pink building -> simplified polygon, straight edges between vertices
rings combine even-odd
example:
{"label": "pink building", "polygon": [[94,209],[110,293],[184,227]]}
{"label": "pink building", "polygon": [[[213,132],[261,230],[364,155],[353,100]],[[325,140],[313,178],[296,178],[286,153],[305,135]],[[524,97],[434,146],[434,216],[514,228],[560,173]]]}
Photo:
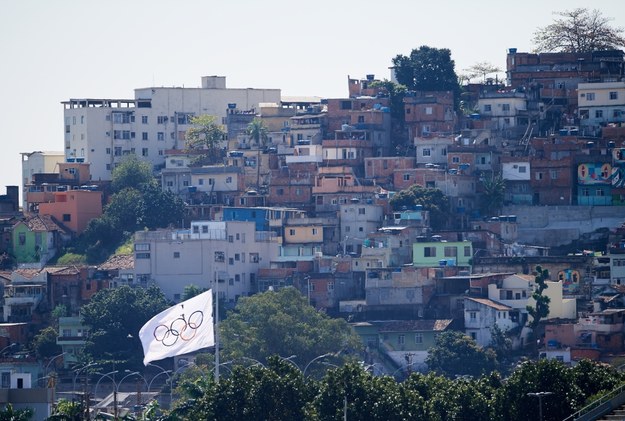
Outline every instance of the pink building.
{"label": "pink building", "polygon": [[71,190],[66,192],[58,192],[54,193],[54,202],[42,203],[39,206],[39,213],[43,215],[51,215],[61,222],[75,234],[80,234],[87,226],[90,220],[101,216],[103,211],[102,206],[102,191],[80,190]]}

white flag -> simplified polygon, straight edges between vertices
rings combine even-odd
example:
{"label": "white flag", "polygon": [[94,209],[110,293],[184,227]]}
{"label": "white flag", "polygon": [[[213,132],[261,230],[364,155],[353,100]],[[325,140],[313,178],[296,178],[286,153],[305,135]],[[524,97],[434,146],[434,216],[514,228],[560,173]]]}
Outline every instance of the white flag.
{"label": "white flag", "polygon": [[200,349],[215,345],[212,309],[212,291],[209,290],[190,299],[176,305],[158,314],[151,319],[140,329],[139,336],[142,343],[144,354],[144,364],[170,357],[185,354]]}

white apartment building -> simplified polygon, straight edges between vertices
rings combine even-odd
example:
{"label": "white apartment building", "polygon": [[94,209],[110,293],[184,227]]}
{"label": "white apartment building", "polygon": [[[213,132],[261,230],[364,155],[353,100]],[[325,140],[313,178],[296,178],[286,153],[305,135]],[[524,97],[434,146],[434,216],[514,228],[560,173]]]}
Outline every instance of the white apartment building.
{"label": "white apartment building", "polygon": [[200,88],[168,87],[135,88],[135,99],[72,99],[62,102],[64,109],[64,152],[67,162],[91,162],[92,180],[110,180],[112,170],[125,155],[134,154],[157,167],[164,165],[165,159],[165,151],[169,149],[181,149],[185,147],[185,135],[192,117],[205,114],[216,116],[220,124],[224,122],[229,105],[248,110],[259,109],[259,103],[273,102],[280,103],[281,91],[277,89],[226,88],[226,78],[221,76],[204,76]]}
{"label": "white apartment building", "polygon": [[177,301],[181,299],[185,286],[192,284],[202,288],[212,288],[217,290],[221,298],[233,303],[240,297],[249,295],[257,291],[257,273],[260,268],[268,268],[278,255],[279,246],[277,237],[268,232],[255,232],[255,222],[227,221],[193,221],[190,229],[176,230],[139,231],[135,233],[135,279],[154,283],[160,287],[167,298]]}
{"label": "white apartment building", "polygon": [[581,126],[591,128],[597,128],[603,124],[625,122],[625,82],[606,82],[604,83],[580,83],[578,86],[578,104],[580,123]]}

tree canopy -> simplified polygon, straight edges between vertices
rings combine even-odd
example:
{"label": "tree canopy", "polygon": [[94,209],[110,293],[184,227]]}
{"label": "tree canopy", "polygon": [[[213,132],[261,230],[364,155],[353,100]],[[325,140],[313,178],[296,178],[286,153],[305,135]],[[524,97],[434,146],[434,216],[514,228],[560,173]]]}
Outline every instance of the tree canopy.
{"label": "tree canopy", "polygon": [[334,319],[316,311],[295,288],[289,287],[275,292],[271,291],[240,299],[236,307],[220,325],[224,359],[233,360],[242,357],[248,357],[263,361],[273,355],[288,357],[292,356],[299,365],[305,365],[318,356],[330,353],[349,352],[360,347],[360,341],[343,319]]}
{"label": "tree canopy", "polygon": [[544,290],[548,288],[546,282],[549,278],[549,273],[547,269],[542,269],[542,266],[536,266],[536,274],[535,278],[536,288],[531,297],[535,300],[535,306],[528,305],[526,309],[531,318],[528,322],[528,326],[533,329],[536,329],[542,319],[548,316],[549,312],[550,297],[543,295]]}
{"label": "tree canopy", "polygon": [[152,317],[167,308],[168,304],[161,290],[155,286],[147,288],[131,288],[127,286],[102,290],[93,296],[89,303],[81,308],[82,322],[90,328],[85,348],[88,359],[139,367],[141,363],[143,353],[138,333],[141,327]]}
{"label": "tree canopy", "polygon": [[152,172],[152,167],[150,163],[139,160],[137,156],[133,154],[124,158],[117,167],[113,170],[112,175],[111,187],[113,191],[117,192],[126,188],[134,188],[136,189],[143,185],[157,183]]}
{"label": "tree canopy", "polygon": [[391,207],[395,210],[409,209],[413,209],[415,205],[419,205],[423,206],[423,210],[429,211],[430,217],[430,224],[433,229],[443,229],[447,224],[450,216],[449,211],[449,199],[440,189],[426,188],[415,184],[406,189],[399,191],[391,198],[390,203]]}
{"label": "tree canopy", "polygon": [[468,375],[478,377],[484,374],[492,372],[497,366],[496,356],[494,351],[490,349],[484,349],[477,344],[472,338],[461,332],[455,331],[446,331],[437,336],[435,346],[430,349],[426,361],[429,369],[441,374],[449,376],[462,375]]}
{"label": "tree canopy", "polygon": [[498,213],[504,203],[506,185],[504,180],[501,175],[491,175],[481,178],[480,180],[482,188],[482,193],[480,197],[479,205],[483,216],[493,215],[493,214]]}
{"label": "tree canopy", "polygon": [[598,9],[591,10],[583,8],[553,13],[558,16],[552,23],[544,27],[540,27],[535,31],[533,40],[536,52],[558,52],[581,53],[603,50],[619,49],[625,47],[625,39],[623,35],[623,28],[610,26],[609,22],[614,19],[605,17]]}
{"label": "tree canopy", "polygon": [[451,51],[444,48],[440,49],[426,46],[422,46],[417,49],[413,49],[408,57],[399,53],[392,61],[397,81],[411,90],[420,91],[452,91],[457,98],[460,91],[457,75],[455,71],[455,64],[451,57]]}
{"label": "tree canopy", "polygon": [[202,115],[191,118],[192,127],[187,130],[186,135],[186,146],[189,151],[194,151],[200,154],[191,162],[195,165],[205,165],[220,162],[224,155],[221,143],[225,138],[226,132],[223,126],[217,123],[217,117],[210,115]]}
{"label": "tree canopy", "polygon": [[240,420],[278,420],[289,419],[327,421],[340,419],[361,420],[417,420],[430,421],[453,420],[463,421],[486,420],[527,421],[539,419],[537,398],[527,394],[541,391],[553,393],[542,398],[544,420],[562,420],[594,400],[600,394],[614,389],[624,380],[623,374],[610,367],[585,360],[572,368],[556,360],[529,361],[520,364],[505,382],[496,371],[479,377],[463,376],[455,379],[433,374],[412,373],[404,382],[398,382],[390,375],[375,376],[359,363],[348,363],[339,367],[329,368],[321,379],[306,377],[293,365],[283,359],[271,356],[266,365],[256,364],[247,366],[236,364],[216,382],[213,376],[207,375],[208,366],[189,369],[191,376],[183,376],[177,391],[181,397],[175,404],[169,419],[184,420]]}

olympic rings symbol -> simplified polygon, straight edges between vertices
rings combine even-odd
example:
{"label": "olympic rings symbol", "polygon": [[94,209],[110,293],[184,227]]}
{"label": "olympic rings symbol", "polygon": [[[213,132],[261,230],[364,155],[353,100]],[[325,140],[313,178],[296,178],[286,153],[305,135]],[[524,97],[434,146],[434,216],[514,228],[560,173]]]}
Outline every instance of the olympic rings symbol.
{"label": "olympic rings symbol", "polygon": [[187,321],[184,313],[179,317],[173,320],[169,325],[161,324],[155,328],[153,334],[156,341],[161,342],[165,347],[170,347],[176,344],[179,339],[186,342],[190,341],[196,336],[197,330],[203,323],[203,312],[199,310],[192,312]]}

